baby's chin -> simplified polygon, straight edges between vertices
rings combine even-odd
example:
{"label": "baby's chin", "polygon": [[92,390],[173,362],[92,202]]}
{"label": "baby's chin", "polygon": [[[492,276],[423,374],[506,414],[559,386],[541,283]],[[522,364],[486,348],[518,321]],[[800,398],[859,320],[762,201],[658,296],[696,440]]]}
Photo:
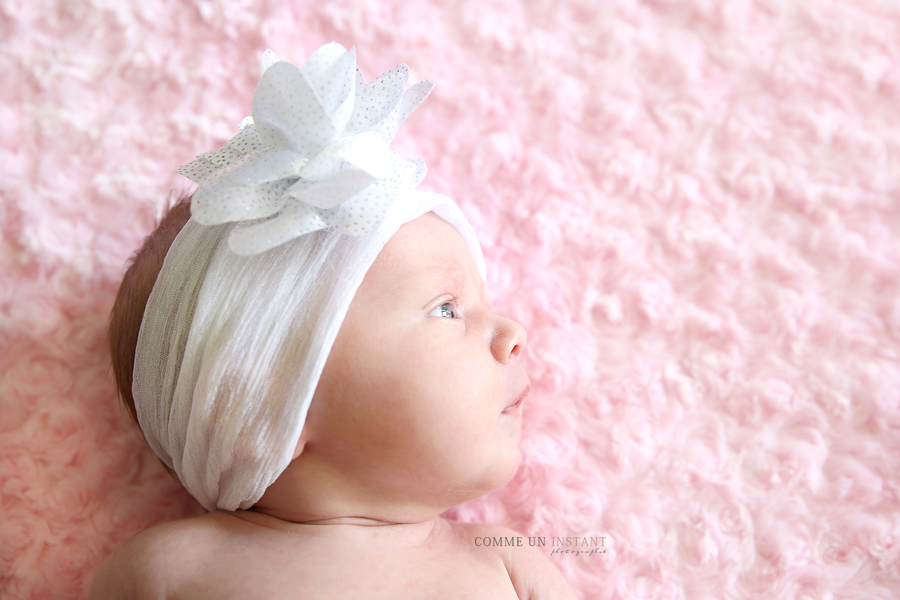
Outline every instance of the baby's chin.
{"label": "baby's chin", "polygon": [[[517,442],[509,446],[501,457],[499,457],[496,464],[484,474],[484,476],[476,487],[478,493],[467,499],[470,500],[484,495],[504,486],[515,476],[521,461],[521,456]],[[517,440],[518,436],[514,438]]]}

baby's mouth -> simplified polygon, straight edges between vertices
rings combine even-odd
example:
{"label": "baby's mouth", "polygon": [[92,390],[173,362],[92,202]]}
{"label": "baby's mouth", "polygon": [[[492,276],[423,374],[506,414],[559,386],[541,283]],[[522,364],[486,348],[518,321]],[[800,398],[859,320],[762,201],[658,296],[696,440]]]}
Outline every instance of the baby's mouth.
{"label": "baby's mouth", "polygon": [[504,408],[501,412],[504,413],[512,413],[518,410],[521,405],[530,392],[532,386],[527,385],[523,390],[517,397],[513,403]]}

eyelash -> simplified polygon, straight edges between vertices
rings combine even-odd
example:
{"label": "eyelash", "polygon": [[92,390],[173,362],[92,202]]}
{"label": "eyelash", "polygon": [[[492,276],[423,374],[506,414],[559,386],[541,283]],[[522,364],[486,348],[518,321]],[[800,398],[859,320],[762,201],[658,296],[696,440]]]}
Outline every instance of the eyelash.
{"label": "eyelash", "polygon": [[432,316],[442,318],[448,318],[445,314],[444,307],[448,307],[450,315],[449,317],[454,319],[458,318],[458,314],[452,303],[446,302],[441,305],[435,308],[428,316]]}

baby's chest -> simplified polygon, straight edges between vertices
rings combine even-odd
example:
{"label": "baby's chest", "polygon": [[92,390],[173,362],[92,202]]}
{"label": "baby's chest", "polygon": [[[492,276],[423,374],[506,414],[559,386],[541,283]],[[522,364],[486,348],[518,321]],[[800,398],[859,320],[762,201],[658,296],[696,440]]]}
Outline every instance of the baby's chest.
{"label": "baby's chest", "polygon": [[228,558],[219,557],[203,566],[204,575],[180,589],[176,597],[251,600],[255,598],[266,599],[338,600],[344,598],[375,600],[434,599],[448,600],[468,598],[517,599],[516,594],[506,570],[500,561],[476,553],[437,548],[396,550],[347,548],[342,552],[332,547],[315,552],[304,551],[295,554],[282,548],[275,552],[235,552]]}

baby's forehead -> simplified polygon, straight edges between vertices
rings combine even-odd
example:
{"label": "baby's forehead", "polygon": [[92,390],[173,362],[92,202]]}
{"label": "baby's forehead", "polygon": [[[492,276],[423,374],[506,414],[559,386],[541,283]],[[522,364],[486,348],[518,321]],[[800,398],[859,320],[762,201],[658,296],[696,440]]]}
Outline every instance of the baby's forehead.
{"label": "baby's forehead", "polygon": [[472,254],[460,233],[449,223],[433,213],[429,212],[405,224],[391,237],[378,256],[376,263],[388,264],[396,269],[402,269],[408,274],[414,273],[423,274],[441,271],[462,277],[471,274],[480,277]]}
{"label": "baby's forehead", "polygon": [[465,240],[455,227],[434,213],[429,212],[403,225],[391,238],[381,251],[366,276],[367,280],[389,287],[404,281],[451,281],[459,288],[469,286],[484,287],[476,262]]}

